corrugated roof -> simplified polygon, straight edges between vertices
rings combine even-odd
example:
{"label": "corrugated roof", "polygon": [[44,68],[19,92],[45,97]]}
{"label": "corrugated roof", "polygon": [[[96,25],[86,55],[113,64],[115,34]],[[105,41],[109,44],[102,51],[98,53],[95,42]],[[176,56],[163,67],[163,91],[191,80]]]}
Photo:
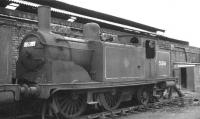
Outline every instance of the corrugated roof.
{"label": "corrugated roof", "polygon": [[[20,5],[17,9],[17,10],[26,12],[35,13],[36,15],[37,11],[37,7],[40,5],[46,5],[52,7],[52,16],[55,17],[63,19],[67,19],[71,17],[69,16],[76,16],[79,18],[75,21],[80,23],[95,22],[97,23],[101,26],[105,28],[132,33],[137,33],[147,35],[152,33],[144,32],[143,31],[143,30],[151,32],[155,32],[159,31],[164,32],[164,30],[149,26],[132,21],[121,18],[106,14],[98,12],[97,12],[83,8],[72,5],[58,1],[54,0],[1,0],[0,5],[0,7],[6,7],[9,3],[13,2],[21,4]],[[161,40],[165,40],[167,41],[180,43],[186,45],[190,44],[189,43],[185,41],[175,39],[166,37],[161,35],[156,34],[155,37],[159,38]],[[130,29],[133,27],[138,29],[129,30],[125,30],[127,27],[127,29],[131,28]],[[140,30],[141,28],[140,32],[137,32],[139,28]]]}
{"label": "corrugated roof", "polygon": [[[74,13],[75,13],[86,16],[103,20],[110,22],[113,22],[119,24],[125,25],[136,28],[143,30],[145,30],[151,32],[155,32],[159,31],[164,32],[165,30],[157,28],[143,24],[129,20],[124,19],[119,17],[114,16],[103,13],[102,13],[87,9],[72,5],[62,2],[55,0],[4,0],[7,1],[11,1],[18,2],[20,1],[25,3],[26,1],[29,2],[38,4],[43,5],[51,6],[51,7],[59,9],[68,11]],[[30,6],[37,7],[36,5],[32,4]],[[26,4],[29,5],[31,4]]]}

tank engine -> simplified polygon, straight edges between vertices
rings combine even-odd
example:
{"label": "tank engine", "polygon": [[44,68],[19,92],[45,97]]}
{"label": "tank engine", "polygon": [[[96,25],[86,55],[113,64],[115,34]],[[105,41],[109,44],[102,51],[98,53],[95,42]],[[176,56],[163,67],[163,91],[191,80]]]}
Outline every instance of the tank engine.
{"label": "tank engine", "polygon": [[24,37],[19,48],[19,58],[17,62],[17,67],[16,71],[18,83],[21,87],[20,92],[20,96],[25,97],[32,96],[39,99],[45,100],[44,108],[42,112],[43,118],[53,112],[55,114],[60,114],[64,117],[69,118],[78,116],[86,110],[87,105],[95,105],[103,108],[107,110],[112,110],[118,108],[121,103],[126,101],[130,101],[134,99],[141,104],[146,104],[157,94],[163,95],[162,94],[166,88],[175,85],[175,79],[172,75],[171,71],[170,52],[162,49],[159,49],[156,44],[156,39],[141,36],[131,35],[131,38],[126,36],[122,37],[122,36],[116,41],[109,41],[109,42],[102,40],[99,24],[93,23],[88,23],[84,25],[83,30],[84,38],[81,39],[66,37],[50,32],[50,7],[42,6],[38,8],[39,27],[38,31],[34,31],[27,34]]}

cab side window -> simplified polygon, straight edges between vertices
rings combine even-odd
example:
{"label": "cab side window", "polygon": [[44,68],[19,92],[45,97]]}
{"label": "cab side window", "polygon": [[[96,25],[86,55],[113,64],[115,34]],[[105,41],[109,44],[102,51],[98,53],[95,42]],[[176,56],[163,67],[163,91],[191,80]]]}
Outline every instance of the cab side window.
{"label": "cab side window", "polygon": [[156,52],[155,50],[156,46],[155,41],[150,40],[146,40],[145,44],[146,52],[146,57],[147,59],[151,59],[155,58]]}

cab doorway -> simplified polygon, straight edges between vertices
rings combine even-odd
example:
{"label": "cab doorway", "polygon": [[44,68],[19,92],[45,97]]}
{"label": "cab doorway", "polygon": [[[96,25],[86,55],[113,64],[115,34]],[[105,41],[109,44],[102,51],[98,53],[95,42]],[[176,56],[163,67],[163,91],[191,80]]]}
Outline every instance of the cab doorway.
{"label": "cab doorway", "polygon": [[181,74],[180,73],[181,77],[181,88],[187,88],[187,72],[186,68],[181,68],[180,72]]}

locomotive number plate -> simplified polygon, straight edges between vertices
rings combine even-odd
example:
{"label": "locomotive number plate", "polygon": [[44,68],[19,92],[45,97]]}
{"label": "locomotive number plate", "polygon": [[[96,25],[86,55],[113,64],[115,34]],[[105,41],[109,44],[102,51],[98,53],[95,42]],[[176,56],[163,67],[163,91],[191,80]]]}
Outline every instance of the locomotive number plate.
{"label": "locomotive number plate", "polygon": [[29,42],[24,42],[24,47],[32,47],[36,45],[36,41],[33,41]]}
{"label": "locomotive number plate", "polygon": [[165,61],[159,61],[159,66],[166,66],[167,64],[167,62]]}

